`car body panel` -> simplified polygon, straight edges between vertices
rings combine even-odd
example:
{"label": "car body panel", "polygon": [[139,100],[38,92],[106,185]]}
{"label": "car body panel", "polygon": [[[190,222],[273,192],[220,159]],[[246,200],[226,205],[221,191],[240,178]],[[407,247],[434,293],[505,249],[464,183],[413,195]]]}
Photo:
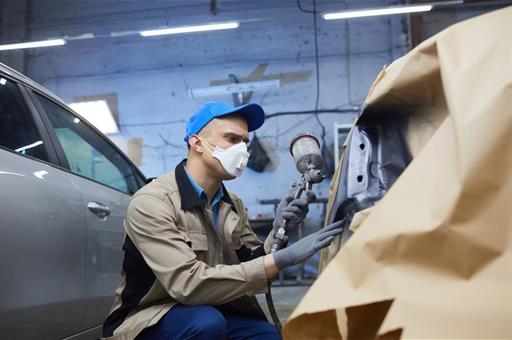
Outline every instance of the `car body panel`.
{"label": "car body panel", "polygon": [[[0,239],[0,253],[3,260],[0,284],[0,328],[4,338],[32,338],[39,337],[43,334],[51,339],[71,334],[82,327],[82,320],[88,301],[85,267],[86,246],[86,229],[83,202],[79,192],[71,183],[67,173],[38,161],[1,149],[0,154],[0,209],[2,237]],[[29,322],[37,318],[38,322]]]}
{"label": "car body panel", "polygon": [[[89,293],[89,305],[87,317],[94,325],[103,322],[113,303],[113,293],[119,284],[122,261],[121,251],[123,240],[123,221],[130,198],[130,196],[78,176],[69,175],[71,180],[81,192],[83,201],[84,212],[87,223],[87,258],[86,262],[87,280],[87,285]],[[103,218],[95,214],[86,206],[91,203],[95,203],[105,206],[111,211],[109,215]]]}
{"label": "car body panel", "polygon": [[[71,171],[61,145],[44,109],[36,99],[36,92],[78,117],[63,101],[46,89],[18,72],[0,63],[0,76],[18,84],[26,109],[32,114],[48,154],[48,160],[42,160],[16,152],[0,145],[0,229],[2,233],[0,240],[0,256],[4,259],[0,281],[0,329],[2,338],[15,339],[96,339],[100,336],[101,325],[111,306],[115,289],[119,283],[122,262],[123,220],[132,193],[144,185],[146,179],[137,167],[105,136],[87,122],[82,122],[91,130],[90,135],[107,143],[111,154],[126,163],[132,177],[130,192],[124,192],[77,173]],[[87,206],[91,201],[109,207],[111,214],[106,218],[99,218]]]}

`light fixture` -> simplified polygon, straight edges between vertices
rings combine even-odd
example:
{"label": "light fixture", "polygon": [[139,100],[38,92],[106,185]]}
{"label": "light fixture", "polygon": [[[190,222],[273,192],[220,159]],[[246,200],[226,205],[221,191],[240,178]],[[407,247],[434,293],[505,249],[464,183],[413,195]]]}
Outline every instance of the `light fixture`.
{"label": "light fixture", "polygon": [[[70,103],[69,106],[81,116],[98,129],[104,134],[117,133],[119,132],[118,126],[106,101],[104,100],[97,100],[93,101],[89,101]],[[81,121],[74,117],[74,123],[77,124]]]}
{"label": "light fixture", "polygon": [[173,34],[188,33],[208,31],[216,30],[235,29],[239,27],[239,22],[224,22],[222,23],[217,23],[201,25],[191,26],[186,26],[170,28],[166,28],[150,30],[141,31],[140,34],[145,37],[161,35],[168,35]]}
{"label": "light fixture", "polygon": [[218,95],[233,94],[231,93],[251,92],[256,90],[278,88],[280,87],[280,81],[277,79],[271,80],[260,81],[241,83],[236,83],[224,85],[207,87],[199,88],[189,88],[188,90],[190,97],[194,98],[201,97],[206,97]]}
{"label": "light fixture", "polygon": [[8,81],[4,78],[0,78],[0,85],[5,85],[7,82]]}
{"label": "light fixture", "polygon": [[395,14],[401,14],[421,12],[426,12],[432,10],[433,5],[422,5],[400,6],[396,6],[377,8],[371,9],[351,10],[324,14],[323,17],[326,20],[330,20],[343,19],[363,17],[374,16],[390,15]]}
{"label": "light fixture", "polygon": [[66,41],[63,39],[54,39],[50,40],[45,40],[29,42],[0,45],[0,51],[10,50],[23,49],[56,46],[60,46],[66,44]]}
{"label": "light fixture", "polygon": [[31,144],[15,149],[15,151],[20,153],[25,154],[25,151],[32,148],[36,147],[43,144],[43,141],[39,140]]}

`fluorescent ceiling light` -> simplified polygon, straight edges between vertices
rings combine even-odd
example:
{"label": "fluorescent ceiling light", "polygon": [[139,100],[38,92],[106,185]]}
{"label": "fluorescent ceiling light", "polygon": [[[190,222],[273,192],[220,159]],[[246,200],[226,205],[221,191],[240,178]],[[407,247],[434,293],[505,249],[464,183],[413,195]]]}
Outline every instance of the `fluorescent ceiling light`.
{"label": "fluorescent ceiling light", "polygon": [[324,14],[323,16],[325,20],[330,20],[343,19],[363,17],[374,16],[411,13],[422,12],[426,12],[432,10],[433,6],[431,5],[414,5],[412,6],[398,6],[379,8],[372,9],[354,10],[344,11]]}
{"label": "fluorescent ceiling light", "polygon": [[239,22],[225,22],[223,23],[219,23],[202,25],[192,26],[187,26],[171,28],[164,28],[160,29],[140,31],[140,35],[146,37],[151,36],[164,35],[186,33],[199,32],[217,30],[231,29],[235,29],[239,27]]}
{"label": "fluorescent ceiling light", "polygon": [[[90,101],[78,102],[69,104],[69,106],[90,123],[100,130],[104,134],[114,133],[118,133],[119,131],[117,124],[105,100],[97,100],[95,101]],[[81,121],[75,118],[73,123],[78,123]]]}
{"label": "fluorescent ceiling light", "polygon": [[210,96],[228,94],[245,92],[249,92],[262,89],[279,88],[280,86],[280,82],[277,78],[276,80],[258,81],[254,82],[240,83],[236,83],[218,86],[214,86],[201,88],[191,88],[188,90],[190,97],[194,98],[201,97],[206,97]]}
{"label": "fluorescent ceiling light", "polygon": [[93,33],[86,33],[82,34],[74,36],[66,36],[65,38],[68,40],[80,40],[93,39],[97,36]]}
{"label": "fluorescent ceiling light", "polygon": [[66,41],[63,39],[55,39],[51,40],[46,40],[29,42],[0,45],[0,51],[8,50],[23,49],[56,46],[60,46],[66,44]]}

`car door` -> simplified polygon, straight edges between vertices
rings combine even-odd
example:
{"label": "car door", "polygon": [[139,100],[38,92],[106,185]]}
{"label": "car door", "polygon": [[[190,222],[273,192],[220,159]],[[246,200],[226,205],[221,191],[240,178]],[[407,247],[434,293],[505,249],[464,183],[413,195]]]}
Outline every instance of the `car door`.
{"label": "car door", "polygon": [[79,190],[82,196],[87,224],[86,277],[91,302],[87,311],[87,322],[92,326],[102,323],[106,317],[112,304],[115,290],[120,282],[120,273],[122,265],[123,221],[131,195],[144,184],[144,178],[119,150],[100,133],[67,108],[34,91],[32,96],[46,116],[48,124],[52,127],[58,150],[60,149],[70,171],[70,179]]}
{"label": "car door", "polygon": [[0,337],[7,339],[57,339],[74,334],[84,329],[83,323],[84,311],[88,302],[85,267],[86,224],[83,203],[79,191],[71,182],[66,171],[59,169],[57,156],[39,117],[33,107],[28,106],[27,95],[24,88],[11,78],[0,73],[0,255],[1,260],[0,289]]}

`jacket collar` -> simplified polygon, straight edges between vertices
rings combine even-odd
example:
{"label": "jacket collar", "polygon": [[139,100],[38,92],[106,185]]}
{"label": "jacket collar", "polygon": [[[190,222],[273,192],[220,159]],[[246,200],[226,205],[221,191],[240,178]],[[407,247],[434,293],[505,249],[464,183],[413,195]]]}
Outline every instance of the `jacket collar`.
{"label": "jacket collar", "polygon": [[[200,198],[189,179],[185,171],[185,165],[187,160],[185,159],[177,165],[175,170],[175,174],[176,180],[180,195],[181,201],[181,205],[182,209],[186,210],[190,210],[195,207],[199,206],[205,209],[206,202]],[[221,184],[223,195],[221,200],[231,205],[232,209],[236,209],[234,208],[234,204],[222,182]]]}

